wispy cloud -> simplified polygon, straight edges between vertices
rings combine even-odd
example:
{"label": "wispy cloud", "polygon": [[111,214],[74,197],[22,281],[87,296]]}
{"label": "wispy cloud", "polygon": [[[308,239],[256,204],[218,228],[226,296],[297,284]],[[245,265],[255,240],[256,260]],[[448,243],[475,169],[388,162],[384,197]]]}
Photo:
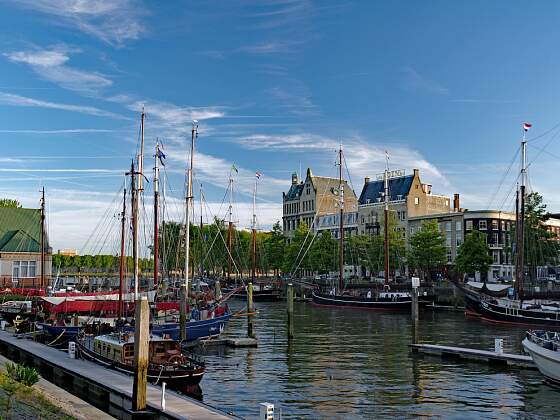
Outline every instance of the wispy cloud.
{"label": "wispy cloud", "polygon": [[16,4],[26,8],[60,18],[57,23],[72,27],[98,38],[107,43],[116,46],[122,46],[126,41],[138,39],[145,30],[140,19],[145,12],[140,2],[133,0],[20,0]]}
{"label": "wispy cloud", "polygon": [[451,99],[450,102],[458,103],[475,104],[502,104],[515,103],[519,101],[507,100],[497,100],[487,99],[465,98],[460,98],[458,99]]}
{"label": "wispy cloud", "polygon": [[[408,147],[386,144],[380,144],[358,136],[342,139],[343,146],[347,157],[346,161],[351,174],[362,177],[371,175],[373,168],[377,167],[379,171],[383,170],[385,163],[385,150],[389,151],[391,166],[408,169],[417,168],[430,178],[440,180],[446,187],[449,183],[446,178],[438,168],[427,160],[417,151]],[[311,151],[320,152],[325,162],[329,161],[329,155],[333,156],[341,141],[330,137],[307,133],[297,133],[299,134],[276,135],[260,134],[238,137],[236,142],[249,149],[253,150],[260,149],[270,151],[302,152]]]}
{"label": "wispy cloud", "polygon": [[281,41],[269,41],[240,47],[239,51],[247,53],[256,54],[267,54],[288,53],[295,52],[294,48],[301,43],[291,41],[293,42]]}
{"label": "wispy cloud", "polygon": [[406,66],[402,68],[403,80],[403,86],[406,90],[413,91],[422,91],[434,94],[445,95],[449,93],[448,89],[437,82],[426,77],[422,75],[411,66]]}
{"label": "wispy cloud", "polygon": [[27,129],[4,130],[0,130],[0,133],[5,134],[37,134],[39,135],[44,134],[48,135],[53,134],[71,134],[94,133],[107,133],[114,132],[117,130],[106,129],[84,128],[78,128],[74,129],[59,129],[49,130]]}
{"label": "wispy cloud", "polygon": [[70,60],[69,53],[79,51],[65,46],[56,46],[49,49],[36,49],[25,51],[19,51],[6,53],[2,54],[14,63],[23,63],[29,65],[34,72],[44,79],[55,83],[64,88],[83,93],[94,93],[101,89],[111,86],[113,81],[101,73],[81,70],[70,67],[65,64]]}
{"label": "wispy cloud", "polygon": [[89,106],[60,103],[51,102],[32,98],[14,94],[0,92],[0,105],[5,105],[53,109],[87,114],[95,116],[112,118],[113,119],[122,119],[126,120],[127,118],[112,112],[106,111],[95,107]]}
{"label": "wispy cloud", "polygon": [[274,87],[266,91],[275,104],[290,114],[298,116],[305,116],[318,115],[320,112],[319,108],[312,100],[311,94],[308,88],[302,83],[298,81],[291,81],[284,87]]}

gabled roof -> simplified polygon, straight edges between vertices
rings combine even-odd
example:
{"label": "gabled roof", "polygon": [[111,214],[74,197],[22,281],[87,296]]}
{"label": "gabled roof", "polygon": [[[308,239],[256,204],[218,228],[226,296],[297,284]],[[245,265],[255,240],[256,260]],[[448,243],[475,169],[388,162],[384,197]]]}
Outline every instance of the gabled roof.
{"label": "gabled roof", "polygon": [[[40,252],[40,236],[41,214],[39,209],[7,208],[0,208],[0,252]],[[49,244],[45,244],[46,250]]]}
{"label": "gabled roof", "polygon": [[[403,177],[391,178],[389,180],[389,189],[390,201],[406,198],[411,188],[414,177],[414,175],[408,175]],[[378,197],[383,201],[384,183],[383,179],[378,181],[371,181],[365,184],[360,196],[359,201],[360,205],[364,204],[373,203],[378,202]]]}
{"label": "gabled roof", "polygon": [[299,184],[295,184],[291,185],[290,189],[287,194],[286,192],[285,199],[286,201],[298,199],[302,192],[303,188],[303,184],[301,183]]}

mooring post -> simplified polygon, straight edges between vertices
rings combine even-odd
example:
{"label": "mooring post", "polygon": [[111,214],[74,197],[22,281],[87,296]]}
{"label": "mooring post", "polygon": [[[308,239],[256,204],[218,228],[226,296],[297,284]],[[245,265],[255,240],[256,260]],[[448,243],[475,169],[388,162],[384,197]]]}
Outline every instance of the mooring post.
{"label": "mooring post", "polygon": [[412,277],[412,294],[411,292],[412,303],[411,312],[413,328],[412,340],[413,344],[417,344],[418,340],[418,322],[419,318],[418,313],[419,313],[418,304],[418,288],[420,284],[420,279],[417,277]]}
{"label": "mooring post", "polygon": [[165,411],[166,407],[165,393],[166,391],[166,382],[163,382],[162,385],[161,402],[161,407],[162,411]]}
{"label": "mooring post", "polygon": [[294,291],[293,284],[287,284],[287,304],[288,326],[288,340],[291,340],[294,335],[293,321],[294,322],[293,316],[294,300]]}
{"label": "mooring post", "polygon": [[134,354],[135,362],[135,368],[133,385],[132,406],[133,411],[140,411],[145,410],[146,406],[147,380],[147,371],[149,355],[149,306],[147,298],[144,296],[136,301],[135,316]]}
{"label": "mooring post", "polygon": [[221,288],[220,281],[216,281],[215,284],[215,299],[217,300],[221,299],[222,295],[221,292]]}
{"label": "mooring post", "polygon": [[247,333],[249,338],[254,338],[253,323],[253,284],[249,281],[247,288]]}

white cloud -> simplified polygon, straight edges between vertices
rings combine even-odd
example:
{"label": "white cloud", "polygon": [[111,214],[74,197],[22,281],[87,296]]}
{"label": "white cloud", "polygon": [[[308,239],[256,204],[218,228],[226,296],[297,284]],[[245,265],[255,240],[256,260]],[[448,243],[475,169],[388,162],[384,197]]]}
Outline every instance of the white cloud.
{"label": "white cloud", "polygon": [[203,121],[203,120],[219,118],[225,115],[224,111],[219,107],[214,106],[208,107],[194,107],[190,106],[182,107],[166,102],[146,100],[142,101],[138,100],[128,104],[129,109],[139,112],[144,108],[148,117],[152,117],[156,119],[156,123],[163,123],[172,126],[184,126],[195,120]]}
{"label": "white cloud", "polygon": [[[449,184],[446,178],[437,167],[429,162],[416,150],[401,146],[377,144],[356,136],[340,140],[311,133],[299,133],[297,134],[277,135],[257,134],[237,138],[236,142],[249,149],[255,150],[260,149],[272,151],[298,151],[302,152],[312,150],[323,152],[323,158],[318,156],[316,160],[333,161],[335,153],[342,141],[348,167],[352,177],[357,176],[361,178],[372,175],[377,172],[382,172],[385,166],[385,149],[389,152],[391,166],[409,170],[417,167],[428,178],[435,179],[447,186]],[[356,189],[360,185],[355,185]]]}
{"label": "white cloud", "polygon": [[111,45],[122,46],[126,41],[138,39],[145,30],[139,19],[144,12],[141,4],[137,1],[131,0],[20,0],[17,4],[21,6],[59,18],[58,23],[76,28],[90,35],[94,36]]}
{"label": "white cloud", "polygon": [[71,134],[94,133],[106,133],[113,132],[116,130],[106,129],[82,128],[77,128],[73,129],[59,129],[49,130],[27,129],[4,130],[0,130],[0,133],[7,134],[48,134],[46,135],[55,134]]}
{"label": "white cloud", "polygon": [[89,106],[69,104],[50,102],[14,94],[0,92],[0,105],[5,105],[44,108],[49,109],[53,109],[74,112],[82,113],[95,116],[112,118],[113,119],[122,119],[127,120],[127,118],[112,112],[106,111],[95,107]]}
{"label": "white cloud", "polygon": [[448,89],[437,82],[429,79],[417,72],[413,67],[409,66],[402,67],[403,79],[403,87],[408,90],[415,91],[423,91],[434,94],[445,95],[449,93]]}
{"label": "white cloud", "polygon": [[108,87],[112,85],[112,81],[102,73],[81,70],[70,67],[66,65],[70,58],[69,55],[70,49],[65,46],[57,46],[50,49],[36,49],[28,51],[19,51],[4,54],[10,61],[29,65],[34,72],[44,79],[57,84],[63,88],[83,93],[94,93],[101,89]]}

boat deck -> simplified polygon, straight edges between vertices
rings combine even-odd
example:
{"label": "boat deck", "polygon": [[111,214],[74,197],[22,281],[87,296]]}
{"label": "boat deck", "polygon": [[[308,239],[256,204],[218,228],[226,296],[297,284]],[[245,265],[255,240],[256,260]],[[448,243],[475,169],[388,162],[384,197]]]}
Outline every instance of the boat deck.
{"label": "boat deck", "polygon": [[504,353],[498,353],[491,351],[477,349],[439,345],[429,344],[411,344],[410,346],[413,352],[439,356],[444,357],[453,357],[459,359],[471,361],[476,361],[496,365],[510,367],[530,369],[538,369],[530,356],[518,354]]}
{"label": "boat deck", "polygon": [[[133,381],[132,377],[85,360],[69,358],[67,353],[30,340],[20,339],[5,331],[0,331],[0,341],[24,351],[52,365],[97,384],[101,387],[108,389],[111,393],[128,399],[132,399],[132,389]],[[223,420],[236,418],[195,400],[168,390],[166,392],[166,408],[164,412],[161,407],[161,388],[153,385],[147,384],[147,407],[167,417],[179,419],[200,420]]]}

